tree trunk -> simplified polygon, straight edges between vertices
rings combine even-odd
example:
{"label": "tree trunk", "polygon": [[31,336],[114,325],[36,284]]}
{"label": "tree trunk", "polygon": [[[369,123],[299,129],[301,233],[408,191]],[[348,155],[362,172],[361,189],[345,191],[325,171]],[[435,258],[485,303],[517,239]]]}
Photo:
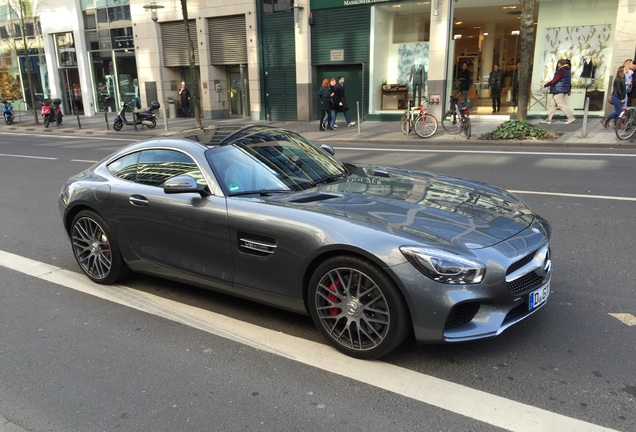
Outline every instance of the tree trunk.
{"label": "tree trunk", "polygon": [[[27,31],[25,12],[20,1],[19,16],[20,27],[22,38],[22,48],[24,52],[28,86],[30,95],[30,105],[33,112],[34,120],[35,124],[39,124],[39,118],[35,103],[35,92],[29,58],[29,46],[27,42],[26,29]],[[16,55],[19,60],[19,53],[16,45]]]}
{"label": "tree trunk", "polygon": [[192,81],[194,86],[191,92],[191,98],[194,104],[195,124],[197,128],[202,128],[199,100],[200,88],[200,84],[196,68],[194,50],[195,48],[191,38],[189,22],[188,23],[187,0],[181,0],[182,12],[184,23],[187,45],[188,43],[188,51],[189,65],[192,77]]}
{"label": "tree trunk", "polygon": [[519,81],[518,108],[517,119],[525,121],[527,118],[527,114],[529,102],[531,75],[531,58],[534,47],[534,12],[536,0],[519,0],[522,7],[522,11],[520,23],[520,50]]}

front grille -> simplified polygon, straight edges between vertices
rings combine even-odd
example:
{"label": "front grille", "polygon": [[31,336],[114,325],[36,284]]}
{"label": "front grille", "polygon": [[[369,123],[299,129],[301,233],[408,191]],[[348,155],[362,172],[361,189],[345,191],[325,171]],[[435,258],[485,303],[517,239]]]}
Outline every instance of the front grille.
{"label": "front grille", "polygon": [[[541,272],[536,272],[534,266],[530,266],[527,273],[519,277],[512,281],[508,282],[508,290],[514,295],[524,294],[534,289],[538,288],[546,282],[549,277],[549,274],[544,274]],[[535,257],[542,249],[538,249],[520,259],[509,266],[506,273],[507,276],[521,269],[532,262]],[[546,260],[550,260],[550,252],[548,247],[546,258]]]}
{"label": "front grille", "polygon": [[445,329],[450,329],[467,323],[471,321],[474,317],[479,309],[480,304],[475,302],[470,302],[468,303],[462,303],[454,307],[450,312],[446,320]]}
{"label": "front grille", "polygon": [[531,290],[539,287],[543,284],[544,278],[537,275],[533,271],[507,284],[509,289],[512,294],[517,295]]}

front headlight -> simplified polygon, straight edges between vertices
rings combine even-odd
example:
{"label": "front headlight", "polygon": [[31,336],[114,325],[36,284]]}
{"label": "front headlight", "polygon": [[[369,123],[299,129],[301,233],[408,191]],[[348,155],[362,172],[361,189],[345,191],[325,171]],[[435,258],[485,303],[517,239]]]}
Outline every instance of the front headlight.
{"label": "front headlight", "polygon": [[404,246],[399,248],[406,258],[421,272],[426,276],[431,279],[438,282],[448,284],[476,284],[482,282],[485,271],[485,266],[481,263],[475,260],[447,251],[422,247],[410,246]]}

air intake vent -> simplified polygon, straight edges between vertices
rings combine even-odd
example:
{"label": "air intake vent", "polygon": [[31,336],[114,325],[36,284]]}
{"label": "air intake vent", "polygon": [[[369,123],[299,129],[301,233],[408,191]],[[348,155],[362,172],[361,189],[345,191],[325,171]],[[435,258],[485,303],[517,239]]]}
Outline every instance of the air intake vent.
{"label": "air intake vent", "polygon": [[307,203],[326,200],[340,197],[338,195],[326,194],[313,194],[315,195],[310,195],[301,197],[290,201],[290,202],[297,203]]}

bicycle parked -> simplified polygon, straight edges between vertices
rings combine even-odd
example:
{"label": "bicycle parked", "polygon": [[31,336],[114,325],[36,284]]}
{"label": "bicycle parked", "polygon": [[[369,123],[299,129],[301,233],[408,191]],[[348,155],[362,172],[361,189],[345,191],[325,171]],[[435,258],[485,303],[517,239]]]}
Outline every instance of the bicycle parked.
{"label": "bicycle parked", "polygon": [[438,126],[437,120],[433,115],[426,113],[426,108],[422,105],[415,107],[411,107],[411,102],[409,99],[406,110],[401,117],[401,125],[402,131],[405,135],[409,135],[413,130],[420,138],[426,138],[430,137],[436,133]]}
{"label": "bicycle parked", "polygon": [[471,135],[470,109],[472,108],[472,99],[460,104],[458,97],[452,96],[450,98],[450,109],[446,112],[442,118],[442,126],[447,133],[454,134],[464,133],[468,140]]}
{"label": "bicycle parked", "polygon": [[627,140],[632,138],[636,132],[636,107],[628,107],[623,109],[616,120],[615,131],[616,135],[619,140]]}

